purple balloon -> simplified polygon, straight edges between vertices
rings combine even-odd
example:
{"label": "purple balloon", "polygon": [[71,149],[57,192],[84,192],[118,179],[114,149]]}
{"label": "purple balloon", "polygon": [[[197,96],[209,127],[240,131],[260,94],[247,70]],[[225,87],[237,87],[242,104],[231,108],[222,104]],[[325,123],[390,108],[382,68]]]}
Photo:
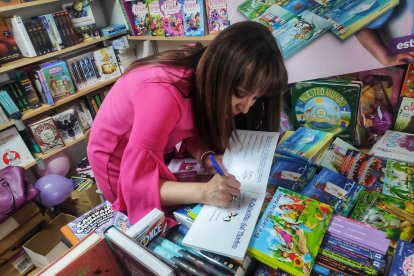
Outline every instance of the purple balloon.
{"label": "purple balloon", "polygon": [[70,160],[67,154],[62,151],[50,157],[43,160],[45,164],[46,167],[42,170],[37,166],[36,165],[36,170],[39,175],[42,176],[52,174],[56,174],[60,175],[65,176],[67,175],[70,169]]}
{"label": "purple balloon", "polygon": [[40,192],[38,197],[38,201],[43,205],[47,207],[55,206],[65,201],[74,189],[73,184],[71,180],[63,176],[55,174],[51,174],[43,176],[36,181],[35,186]]}

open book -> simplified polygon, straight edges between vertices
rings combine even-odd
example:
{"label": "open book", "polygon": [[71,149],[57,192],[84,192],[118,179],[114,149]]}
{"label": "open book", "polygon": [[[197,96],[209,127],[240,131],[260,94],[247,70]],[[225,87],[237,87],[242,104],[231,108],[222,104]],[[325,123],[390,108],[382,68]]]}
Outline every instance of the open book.
{"label": "open book", "polygon": [[251,236],[256,224],[265,196],[267,183],[279,134],[274,132],[268,132],[237,130],[238,139],[231,139],[231,150],[227,149],[224,155],[223,162],[228,172],[234,175],[241,184],[241,195],[233,205],[226,209],[205,205],[198,215],[184,239],[183,244],[234,258],[240,260],[244,258]]}

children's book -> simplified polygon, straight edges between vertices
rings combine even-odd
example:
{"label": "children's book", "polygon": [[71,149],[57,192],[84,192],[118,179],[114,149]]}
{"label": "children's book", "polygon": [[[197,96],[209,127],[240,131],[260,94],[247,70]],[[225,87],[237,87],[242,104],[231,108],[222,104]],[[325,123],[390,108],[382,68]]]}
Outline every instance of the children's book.
{"label": "children's book", "polygon": [[15,127],[12,127],[7,129],[0,132],[0,145],[1,143],[0,152],[0,169],[4,168],[8,166],[20,166],[24,167],[27,163],[34,162],[34,159],[26,145],[21,137]]}
{"label": "children's book", "polygon": [[205,35],[205,29],[204,8],[204,4],[202,0],[182,0],[183,6],[184,26],[185,36],[201,36]]}
{"label": "children's book", "polygon": [[391,276],[407,276],[414,275],[414,243],[407,242],[400,240],[398,242],[395,254],[393,258],[391,268],[389,274]]}
{"label": "children's book", "polygon": [[227,0],[206,0],[205,2],[206,8],[206,12],[208,24],[208,29],[211,34],[217,33],[221,31],[230,26],[230,22],[228,13]]}
{"label": "children's book", "polygon": [[41,120],[31,123],[28,125],[38,146],[40,147],[43,154],[45,154],[53,151],[64,146],[64,142],[52,118],[51,117],[47,117]]}
{"label": "children's book", "polygon": [[91,232],[99,233],[103,233],[109,226],[113,225],[123,231],[127,230],[129,226],[128,221],[128,217],[121,212],[112,210],[111,204],[107,200],[91,210],[62,227],[60,230],[73,246],[77,244]]}
{"label": "children's book", "polygon": [[184,34],[183,12],[182,9],[182,1],[170,0],[159,0],[160,10],[162,15],[162,19],[165,37],[178,36],[183,36]]}
{"label": "children's book", "polygon": [[206,182],[210,180],[212,176],[212,174],[206,171],[200,162],[199,163],[196,159],[187,158],[183,159],[172,159],[168,165],[168,167],[177,179],[177,181],[182,182]]}
{"label": "children's book", "polygon": [[304,189],[301,193],[303,195],[324,203],[328,204],[334,208],[335,213],[345,216],[347,216],[350,212],[364,188],[363,186],[338,173],[325,168],[323,168]]}
{"label": "children's book", "polygon": [[285,9],[278,5],[272,5],[263,13],[259,16],[253,19],[255,21],[262,24],[266,26],[270,29],[277,29],[288,21],[295,16],[295,14],[286,9]]}
{"label": "children's book", "polygon": [[159,0],[147,0],[146,3],[147,3],[150,16],[150,22],[149,26],[150,30],[152,36],[164,36],[164,31],[162,19],[162,13],[161,13]]}
{"label": "children's book", "polygon": [[41,71],[48,89],[50,92],[55,102],[70,95],[75,93],[75,88],[65,61],[61,60],[57,60],[59,61],[54,61],[47,63],[41,65]]}
{"label": "children's book", "polygon": [[283,142],[278,145],[276,149],[276,153],[293,157],[303,160],[311,164],[317,157],[331,142],[333,134],[331,133],[309,128],[299,127],[296,131]]}
{"label": "children's book", "polygon": [[394,130],[403,132],[408,133],[414,134],[414,98],[403,97],[401,101],[398,113],[397,113],[395,122],[394,126]]}
{"label": "children's book", "polygon": [[357,83],[345,81],[307,81],[305,82],[299,82],[294,84],[291,89],[291,97],[292,123],[294,128],[305,127],[333,133],[334,135],[339,137],[349,143],[353,144],[357,117],[359,100],[361,89],[361,83]]}
{"label": "children's book", "polygon": [[343,40],[347,38],[363,27],[382,15],[400,3],[398,0],[363,0],[361,1],[336,1],[336,3],[324,16],[330,20],[334,24],[331,30],[337,37]]}
{"label": "children's book", "polygon": [[406,201],[388,196],[380,194],[376,192],[362,192],[351,215],[352,218],[370,225],[376,227],[377,229],[386,233],[386,238],[391,240],[391,248],[390,253],[394,250],[399,239],[407,241],[411,241],[414,236],[414,201]]}
{"label": "children's book", "polygon": [[287,59],[296,53],[322,35],[331,28],[331,24],[324,18],[308,10],[305,10],[301,13],[296,15],[284,24],[279,26],[273,30],[272,34],[277,41],[281,50],[283,57]]}
{"label": "children's book", "polygon": [[76,114],[75,113],[74,109],[70,108],[53,116],[52,118],[62,137],[65,143],[81,138],[84,136],[84,131],[83,133],[82,127],[78,118]]}
{"label": "children's book", "polygon": [[106,80],[115,78],[121,75],[121,74],[116,58],[114,51],[113,46],[108,47],[97,50],[93,52],[93,55],[97,69],[99,73],[101,80]]}
{"label": "children's book", "polygon": [[146,0],[136,0],[134,1],[129,1],[125,3],[127,3],[127,7],[131,9],[131,12],[133,16],[134,21],[133,22],[133,29],[134,35],[142,36],[145,35],[149,35],[150,33],[149,31],[150,17],[147,5],[145,1]]}
{"label": "children's book", "polygon": [[276,1],[274,0],[264,0],[266,1],[260,0],[247,0],[239,5],[236,9],[250,20],[252,20],[258,17],[264,13],[269,7],[276,3]]}
{"label": "children's book", "polygon": [[385,176],[383,180],[383,187],[382,194],[387,195],[405,200],[414,200],[414,164],[410,164],[408,163],[391,160],[387,160],[386,164],[385,173],[384,171]]}
{"label": "children's book", "polygon": [[356,148],[350,144],[344,141],[341,138],[337,137],[335,139],[329,147],[319,156],[315,162],[317,165],[330,169],[330,170],[338,172],[338,166],[334,165],[335,164],[341,163],[348,150],[349,149],[356,150]]}
{"label": "children's book", "polygon": [[413,63],[409,63],[405,74],[404,80],[402,84],[401,90],[400,97],[407,97],[414,98],[414,65]]}
{"label": "children's book", "polygon": [[91,0],[76,0],[75,2],[63,4],[62,7],[65,10],[69,12],[69,16],[80,41],[84,41],[95,38],[95,37],[99,37],[99,32],[97,31],[95,18],[94,17],[91,6]]}
{"label": "children's book", "polygon": [[387,159],[391,159],[404,162],[414,163],[414,134],[409,134],[397,131],[387,130],[380,140],[376,142],[369,153],[377,157]]}
{"label": "children's book", "polygon": [[230,139],[230,147],[224,152],[223,163],[226,169],[229,173],[234,175],[241,184],[240,190],[241,194],[235,202],[227,208],[220,208],[208,205],[204,205],[184,239],[183,244],[211,252],[231,257],[238,260],[242,260],[245,255],[249,241],[260,213],[263,201],[265,197],[267,182],[279,133],[258,131],[237,130]]}
{"label": "children's book", "polygon": [[310,275],[312,268],[324,235],[333,212],[332,208],[328,205],[306,197],[285,189],[279,188],[259,220],[253,233],[248,249],[248,253],[261,262],[273,268],[279,268],[294,275]]}

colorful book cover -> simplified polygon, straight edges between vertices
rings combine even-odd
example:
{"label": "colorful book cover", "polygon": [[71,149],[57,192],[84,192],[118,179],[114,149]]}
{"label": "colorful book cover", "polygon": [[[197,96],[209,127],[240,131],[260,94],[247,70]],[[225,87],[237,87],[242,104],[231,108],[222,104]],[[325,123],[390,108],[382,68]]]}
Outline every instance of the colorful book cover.
{"label": "colorful book cover", "polygon": [[127,4],[129,8],[130,8],[134,19],[133,26],[132,25],[134,34],[139,36],[148,35],[150,34],[149,26],[150,22],[150,16],[147,5],[145,1],[146,0],[138,0],[134,1],[128,1]]}
{"label": "colorful book cover", "polygon": [[292,101],[291,100],[292,118],[292,123],[295,128],[300,126],[319,130],[333,133],[335,136],[339,137],[349,143],[353,144],[355,132],[361,86],[358,84],[350,82],[326,81],[308,81],[306,82],[299,82],[294,84],[291,89]]}
{"label": "colorful book cover", "polygon": [[253,20],[264,25],[271,29],[276,29],[278,28],[287,22],[292,18],[296,15],[295,14],[277,5],[272,5],[263,13],[259,16]]}
{"label": "colorful book cover", "polygon": [[396,116],[396,120],[394,126],[394,130],[403,132],[408,133],[414,134],[414,98],[403,97],[401,101],[398,113]]}
{"label": "colorful book cover", "polygon": [[8,166],[20,166],[24,167],[27,163],[34,162],[34,159],[26,145],[21,137],[15,127],[12,127],[7,129],[0,132],[0,145],[1,143],[0,152],[0,169],[4,168]]}
{"label": "colorful book cover", "polygon": [[342,175],[338,173],[325,168],[323,168],[304,189],[301,193],[303,195],[324,203],[328,204],[334,208],[334,212],[341,215],[346,216],[348,215],[355,204],[359,196],[364,189],[364,187]]}
{"label": "colorful book cover", "polygon": [[273,30],[272,34],[277,41],[282,52],[283,57],[287,59],[296,53],[316,39],[327,31],[332,26],[326,19],[311,12],[305,9],[303,12],[297,15],[284,24]]}
{"label": "colorful book cover", "polygon": [[72,23],[75,31],[81,41],[88,40],[99,36],[99,32],[97,31],[95,18],[94,17],[91,6],[91,0],[76,0],[75,2],[63,4],[62,7],[65,10],[69,12],[69,16]]}
{"label": "colorful book cover", "polygon": [[96,66],[98,70],[101,80],[106,80],[115,78],[121,75],[121,74],[116,58],[113,47],[109,45],[109,47],[104,48],[94,51],[93,54]]}
{"label": "colorful book cover", "polygon": [[187,158],[183,159],[172,159],[168,165],[169,170],[172,172],[179,182],[206,182],[210,180],[212,176],[212,174],[206,171],[200,162],[199,163],[196,159]]}
{"label": "colorful book cover", "polygon": [[327,147],[330,143],[334,134],[331,133],[308,128],[300,127],[290,136],[283,142],[276,147],[276,153],[278,153],[297,158],[304,160],[310,163],[314,160],[324,147]]}
{"label": "colorful book cover", "polygon": [[162,15],[162,19],[165,37],[178,36],[184,36],[184,27],[183,18],[182,3],[181,1],[173,0],[159,0],[160,10]]}
{"label": "colorful book cover", "polygon": [[364,0],[360,1],[337,1],[337,4],[332,9],[325,13],[325,17],[334,22],[334,26],[331,30],[337,37],[343,40],[347,38],[351,35],[388,11],[400,2],[397,0]]}
{"label": "colorful book cover", "polygon": [[400,240],[397,245],[396,252],[393,258],[391,268],[389,274],[391,276],[410,276],[414,275],[414,244]]}
{"label": "colorful book cover", "polygon": [[414,164],[410,164],[402,162],[391,160],[387,160],[386,164],[385,173],[384,171],[385,176],[383,180],[383,187],[382,194],[387,195],[405,200],[414,200]]}
{"label": "colorful book cover", "polygon": [[162,14],[160,8],[160,4],[158,0],[146,0],[146,4],[147,3],[150,16],[150,22],[149,26],[150,30],[152,36],[164,36],[164,31],[162,19],[163,19]]}
{"label": "colorful book cover", "polygon": [[247,0],[239,5],[236,9],[250,20],[252,20],[258,17],[262,14],[271,6],[277,2],[274,0],[264,0],[266,1],[258,0]]}
{"label": "colorful book cover", "polygon": [[205,1],[206,7],[206,11],[208,23],[208,29],[210,34],[218,33],[219,32],[230,26],[230,22],[228,13],[227,0],[207,0]]}
{"label": "colorful book cover", "polygon": [[387,130],[380,140],[375,143],[370,152],[371,154],[380,158],[391,159],[404,162],[414,163],[414,134],[410,134],[389,130]]}
{"label": "colorful book cover", "polygon": [[202,0],[182,0],[183,6],[184,23],[185,35],[188,36],[201,36],[205,35],[205,29],[204,8],[204,4]]}
{"label": "colorful book cover", "polygon": [[248,253],[261,262],[273,268],[279,268],[294,275],[309,275],[311,271],[325,232],[332,214],[332,208],[327,205],[285,189],[279,188],[259,220],[253,233],[248,249]]}
{"label": "colorful book cover", "polygon": [[338,137],[336,137],[334,141],[332,143],[318,158],[315,162],[317,165],[330,169],[330,170],[338,172],[338,167],[333,164],[340,162],[338,161],[342,160],[342,157],[346,155],[348,149],[356,150],[357,149],[350,144],[344,141]]}
{"label": "colorful book cover", "polygon": [[409,63],[405,74],[404,80],[402,84],[400,95],[400,97],[407,97],[414,98],[414,65],[413,63]]}
{"label": "colorful book cover", "polygon": [[65,61],[62,60],[58,61],[53,61],[49,63],[43,64],[41,66],[41,71],[43,75],[48,89],[51,93],[54,101],[57,101],[75,93],[75,88]]}
{"label": "colorful book cover", "polygon": [[10,28],[7,25],[4,19],[0,19],[0,64],[3,64],[14,60],[22,57],[22,55],[17,45]]}
{"label": "colorful book cover", "polygon": [[84,137],[84,134],[79,120],[75,113],[74,109],[71,108],[69,109],[52,116],[52,118],[62,137],[65,143],[73,141],[80,138]]}
{"label": "colorful book cover", "polygon": [[129,226],[128,221],[128,217],[121,212],[112,210],[111,204],[107,201],[106,201],[64,226],[60,230],[71,243],[73,245],[77,244],[85,237],[90,233],[94,231],[96,233],[103,233],[108,227],[113,225],[117,228],[123,231],[127,230]]}
{"label": "colorful book cover", "polygon": [[363,192],[359,198],[351,215],[352,218],[376,227],[377,229],[386,233],[386,238],[391,240],[391,249],[390,254],[395,248],[398,240],[411,241],[414,236],[414,201],[406,201],[374,192]]}
{"label": "colorful book cover", "polygon": [[47,117],[40,120],[29,124],[29,127],[37,144],[41,149],[42,153],[45,154],[53,151],[59,148],[64,147],[64,142],[58,130],[51,117]]}

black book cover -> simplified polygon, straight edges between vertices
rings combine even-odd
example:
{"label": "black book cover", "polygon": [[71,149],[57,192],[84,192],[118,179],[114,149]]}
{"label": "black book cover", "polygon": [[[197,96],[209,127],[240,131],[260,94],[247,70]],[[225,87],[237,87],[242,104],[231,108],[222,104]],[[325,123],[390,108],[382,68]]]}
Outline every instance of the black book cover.
{"label": "black book cover", "polygon": [[64,27],[62,23],[60,14],[59,12],[51,14],[53,17],[58,30],[65,48],[71,46],[70,41],[69,41]]}
{"label": "black book cover", "polygon": [[29,37],[35,50],[37,55],[41,55],[43,54],[39,39],[36,35],[35,32],[35,28],[31,21],[26,21],[28,22],[24,22],[24,25],[28,34]]}

